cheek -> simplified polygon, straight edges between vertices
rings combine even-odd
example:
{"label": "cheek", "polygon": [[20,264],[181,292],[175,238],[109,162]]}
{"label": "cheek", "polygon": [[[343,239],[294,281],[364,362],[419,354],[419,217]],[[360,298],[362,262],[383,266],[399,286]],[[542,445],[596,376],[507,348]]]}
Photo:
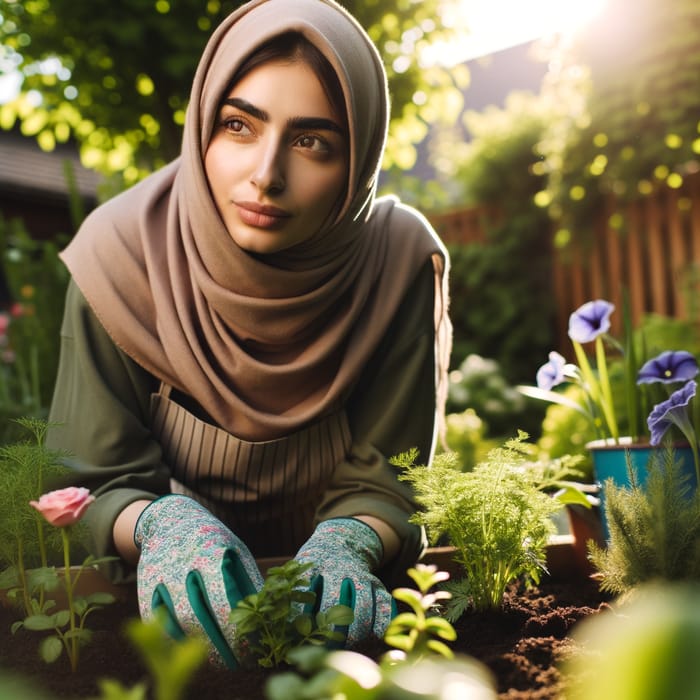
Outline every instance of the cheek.
{"label": "cheek", "polygon": [[298,177],[298,192],[317,213],[322,211],[326,213],[334,207],[344,192],[347,172],[342,167],[316,173],[314,176]]}
{"label": "cheek", "polygon": [[204,163],[206,177],[213,192],[216,193],[221,187],[225,178],[225,160],[222,155],[222,149],[215,144],[217,143],[212,143],[205,154]]}
{"label": "cheek", "polygon": [[234,180],[239,177],[244,165],[240,153],[234,153],[230,146],[218,142],[214,139],[211,143],[204,157],[204,164],[205,174],[211,190],[215,196],[225,194]]}

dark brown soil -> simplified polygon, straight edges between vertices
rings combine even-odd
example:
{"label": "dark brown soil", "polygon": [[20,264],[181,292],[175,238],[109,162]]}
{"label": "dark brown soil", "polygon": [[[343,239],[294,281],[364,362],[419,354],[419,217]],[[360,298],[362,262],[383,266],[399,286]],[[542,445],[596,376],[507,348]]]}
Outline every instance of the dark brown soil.
{"label": "dark brown soil", "polygon": [[[577,621],[606,608],[605,598],[592,581],[584,577],[571,581],[556,581],[551,579],[528,591],[513,587],[508,591],[502,613],[485,615],[467,614],[456,626],[459,640],[451,646],[455,651],[468,654],[482,661],[491,669],[497,680],[500,700],[556,700],[561,697],[562,679],[556,665],[575,649],[569,633]],[[22,630],[11,636],[10,627],[18,614],[0,606],[0,671],[18,673],[55,698],[89,698],[99,695],[97,679],[106,677],[118,679],[124,686],[130,687],[139,682],[148,682],[149,676],[138,655],[123,635],[123,624],[137,613],[134,592],[129,590],[126,600],[107,607],[91,616],[89,626],[94,632],[93,640],[82,652],[78,672],[71,675],[65,655],[52,665],[46,665],[38,656],[39,633]],[[264,684],[269,672],[224,671],[207,667],[201,670],[192,684],[186,700],[264,700]]]}

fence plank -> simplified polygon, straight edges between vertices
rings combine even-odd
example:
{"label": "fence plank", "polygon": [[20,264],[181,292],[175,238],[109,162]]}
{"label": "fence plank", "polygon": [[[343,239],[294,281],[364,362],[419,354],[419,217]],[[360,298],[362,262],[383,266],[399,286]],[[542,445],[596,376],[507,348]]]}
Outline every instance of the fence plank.
{"label": "fence plank", "polygon": [[[569,314],[588,300],[600,297],[610,299],[621,309],[623,287],[628,291],[633,323],[638,324],[644,314],[651,312],[678,318],[690,318],[700,313],[700,172],[686,176],[684,186],[679,191],[661,188],[645,198],[623,205],[619,208],[626,214],[626,229],[621,232],[609,228],[608,215],[618,207],[612,200],[596,226],[591,247],[573,242],[565,251],[553,250],[553,295],[557,307],[555,316],[556,348],[566,356],[570,348],[567,334]],[[431,220],[447,244],[467,244],[474,241],[488,242],[487,227],[499,220],[496,212],[485,207],[433,216]],[[619,333],[622,313],[613,316],[613,332]],[[690,298],[686,295],[689,290],[694,295]]]}
{"label": "fence plank", "polygon": [[638,324],[646,308],[645,268],[643,234],[641,222],[640,202],[631,202],[627,205],[626,212],[628,225],[626,238],[627,248],[627,263],[625,271],[625,281],[628,291],[630,315],[634,325]]}

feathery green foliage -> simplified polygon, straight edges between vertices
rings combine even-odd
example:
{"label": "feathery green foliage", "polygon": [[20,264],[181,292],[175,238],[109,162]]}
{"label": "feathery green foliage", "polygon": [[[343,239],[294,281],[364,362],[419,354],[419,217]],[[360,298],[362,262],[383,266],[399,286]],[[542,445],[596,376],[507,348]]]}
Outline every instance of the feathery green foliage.
{"label": "feathery green foliage", "polygon": [[413,516],[413,522],[425,526],[429,540],[434,543],[443,537],[456,548],[455,561],[461,565],[466,578],[450,586],[453,598],[448,605],[447,618],[454,621],[469,605],[478,610],[500,608],[507,585],[517,579],[538,582],[545,565],[546,545],[555,528],[551,516],[562,507],[562,501],[549,495],[546,491],[560,484],[565,476],[574,475],[576,459],[568,457],[547,463],[529,461],[533,446],[524,442],[528,435],[520,431],[517,437],[490,451],[485,459],[468,472],[462,472],[454,453],[437,455],[431,467],[414,466],[415,450],[395,457],[391,462],[404,469],[398,479],[411,483],[422,510]]}
{"label": "feathery green foliage", "polygon": [[623,594],[642,583],[658,579],[670,581],[700,581],[700,493],[697,489],[691,494],[687,476],[682,474],[672,446],[654,453],[650,461],[648,478],[644,487],[640,486],[629,463],[627,468],[631,487],[617,487],[610,480],[606,485],[606,516],[611,537],[605,549],[591,542],[589,546],[589,556],[597,570],[601,589],[614,594]]}
{"label": "feathery green foliage", "polygon": [[32,435],[32,439],[6,445],[0,447],[0,570],[24,562],[24,566],[45,566],[52,552],[60,563],[62,550],[60,535],[53,533],[44,533],[44,518],[29,505],[29,501],[37,499],[45,492],[52,481],[68,472],[68,468],[61,464],[62,453],[46,448],[44,440],[48,424],[43,420],[32,418],[22,418],[15,421]]}

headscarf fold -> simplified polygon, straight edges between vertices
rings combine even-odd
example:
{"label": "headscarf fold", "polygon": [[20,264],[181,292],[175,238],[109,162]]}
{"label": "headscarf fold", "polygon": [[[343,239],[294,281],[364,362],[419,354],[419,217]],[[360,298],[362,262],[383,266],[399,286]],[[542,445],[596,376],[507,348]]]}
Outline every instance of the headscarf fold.
{"label": "headscarf fold", "polygon": [[[438,377],[444,390],[450,333],[447,315],[447,253],[425,218],[391,198],[374,199],[388,122],[387,78],[377,51],[356,21],[333,0],[253,0],[232,13],[214,32],[205,49],[193,81],[180,158],[91,213],[61,257],[113,341],[154,376],[193,397],[217,424],[240,438],[252,441],[272,440],[299,429],[339,408],[379,343],[420,269],[433,259],[436,283],[436,325]],[[206,180],[204,158],[221,101],[239,66],[255,49],[276,36],[292,31],[301,33],[320,50],[336,71],[343,91],[349,126],[349,168],[347,194],[338,214],[305,241],[271,255],[252,255],[236,245],[220,218]]]}

